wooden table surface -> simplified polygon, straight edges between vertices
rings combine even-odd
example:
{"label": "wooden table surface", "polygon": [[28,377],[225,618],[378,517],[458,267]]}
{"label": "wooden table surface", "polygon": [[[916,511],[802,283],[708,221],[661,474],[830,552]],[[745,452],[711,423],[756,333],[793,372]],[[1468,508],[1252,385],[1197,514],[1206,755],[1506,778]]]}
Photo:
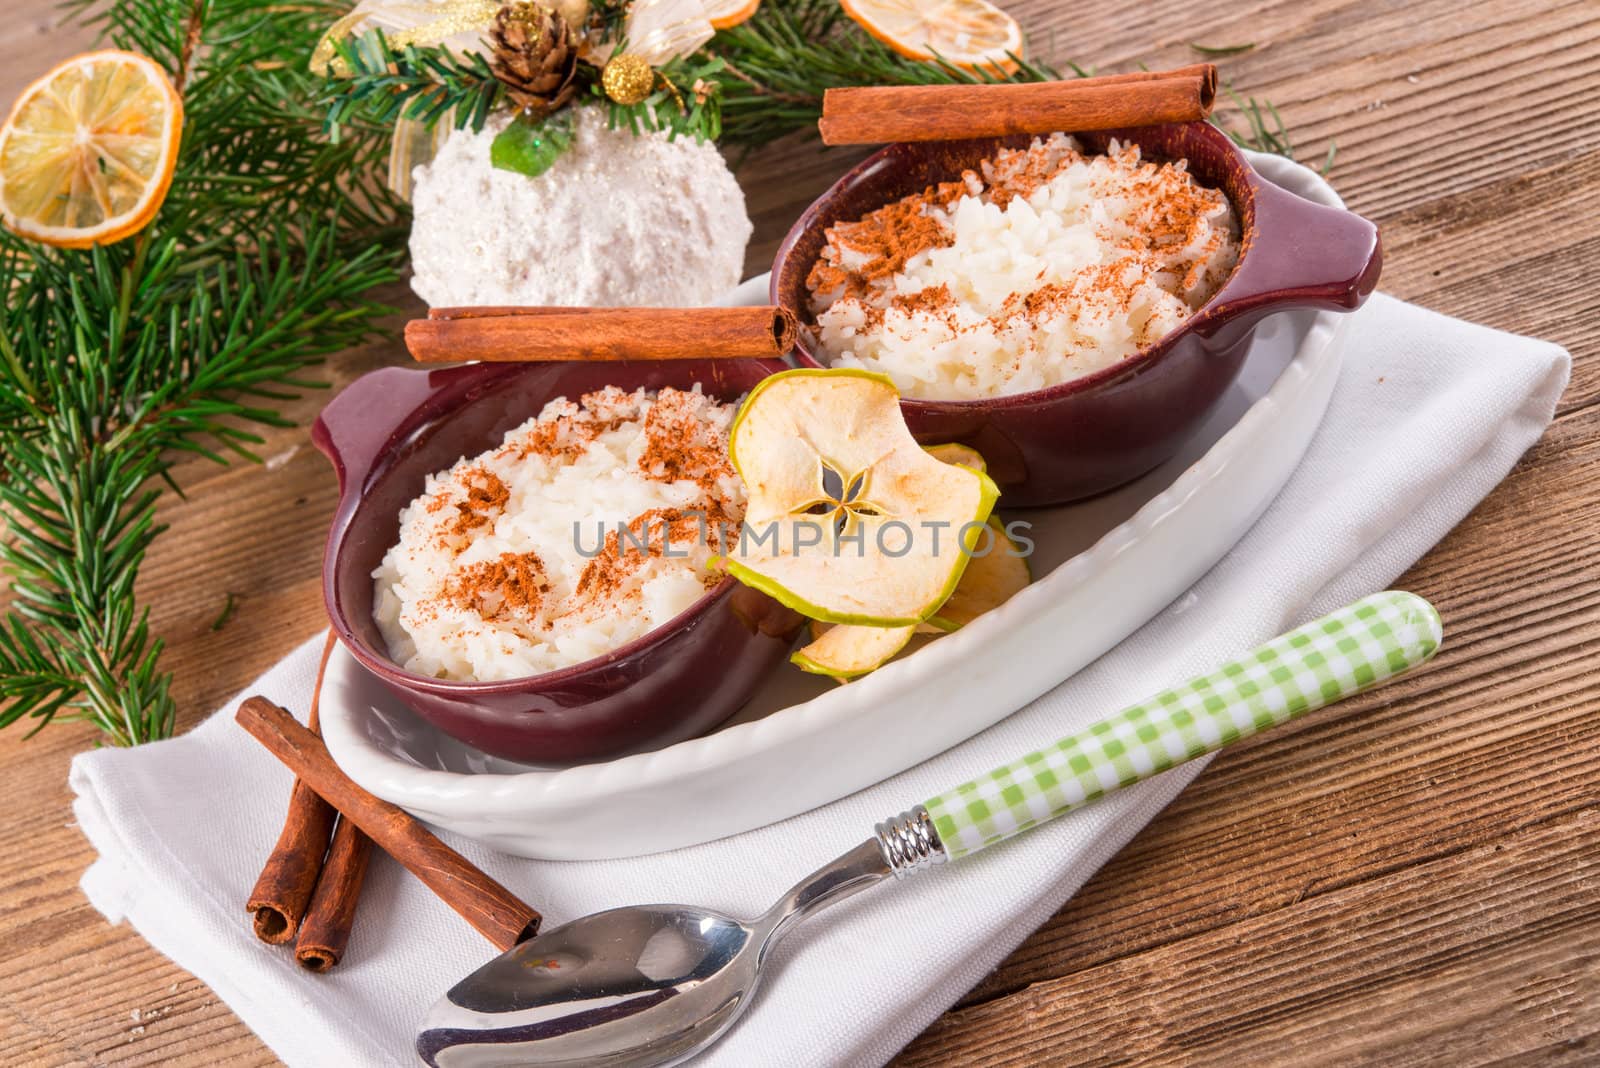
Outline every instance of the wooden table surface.
{"label": "wooden table surface", "polygon": [[[1222,60],[1225,78],[1278,104],[1303,160],[1318,162],[1337,141],[1333,179],[1353,208],[1380,223],[1387,248],[1383,289],[1439,311],[1562,342],[1575,356],[1574,376],[1553,426],[1501,487],[1400,581],[1440,606],[1451,640],[1431,671],[1229,750],[1062,910],[903,1054],[899,1064],[1591,1064],[1600,1062],[1600,448],[1600,308],[1592,291],[1600,248],[1600,11],[1594,0],[1258,0],[1242,3],[1011,0],[1042,54],[1114,71],[1192,62],[1190,44],[1260,43],[1255,52]],[[95,738],[88,729],[56,725],[27,743],[14,729],[0,736],[0,1064],[274,1064],[274,1058],[204,985],[91,909],[75,885],[93,854],[72,823],[66,765]],[[274,434],[265,468],[180,467],[187,503],[168,497],[161,518],[170,525],[141,576],[187,728],[321,626],[317,571],[334,481],[301,429]],[[748,265],[760,271],[798,210],[856,157],[789,142],[768,148],[742,171],[757,229]],[[49,0],[11,0],[0,26],[0,103],[50,62],[85,46],[82,31],[54,28]],[[336,384],[405,355],[392,342],[339,356],[327,373]],[[220,633],[209,628],[230,593],[239,611]],[[321,397],[294,409],[307,422]]]}

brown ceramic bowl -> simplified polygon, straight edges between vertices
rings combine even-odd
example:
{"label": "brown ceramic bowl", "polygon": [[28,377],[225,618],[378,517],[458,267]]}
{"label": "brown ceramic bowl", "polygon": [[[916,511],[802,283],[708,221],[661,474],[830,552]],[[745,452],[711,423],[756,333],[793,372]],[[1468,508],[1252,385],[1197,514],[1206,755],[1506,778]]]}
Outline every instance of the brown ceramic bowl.
{"label": "brown ceramic bowl", "polygon": [[726,579],[674,620],[604,656],[564,669],[522,679],[480,683],[446,681],[407,672],[390,659],[373,617],[373,572],[399,535],[399,511],[422,491],[426,476],[497,445],[507,431],[537,414],[548,400],[615,385],[625,389],[702,386],[723,401],[735,400],[783,364],[745,360],[642,363],[481,364],[441,370],[384,368],[349,385],[319,416],[312,438],[337,468],[341,494],[324,555],[324,598],[334,631],[358,661],[409,707],[443,731],[489,754],[527,763],[560,764],[599,760],[664,745],[706,732],[736,711],[789,649],[800,618],[751,588]]}
{"label": "brown ceramic bowl", "polygon": [[[906,399],[901,403],[912,430],[923,444],[962,442],[982,453],[1009,506],[1053,505],[1093,495],[1130,481],[1165,461],[1198,429],[1242,367],[1258,323],[1269,314],[1289,308],[1355,310],[1375,287],[1382,263],[1377,227],[1352,213],[1312,203],[1264,181],[1227,137],[1209,124],[1199,122],[1077,135],[1085,147],[1101,152],[1111,137],[1138,143],[1146,158],[1185,159],[1201,183],[1225,191],[1239,214],[1243,231],[1240,262],[1221,290],[1193,318],[1149,348],[1114,366],[1046,389],[992,398],[946,401]],[[800,364],[821,367],[805,279],[826,244],[825,230],[975,167],[1002,147],[1024,147],[1029,137],[889,145],[844,176],[802,215],[779,249],[771,277],[772,301],[795,311],[802,324],[795,356]]]}

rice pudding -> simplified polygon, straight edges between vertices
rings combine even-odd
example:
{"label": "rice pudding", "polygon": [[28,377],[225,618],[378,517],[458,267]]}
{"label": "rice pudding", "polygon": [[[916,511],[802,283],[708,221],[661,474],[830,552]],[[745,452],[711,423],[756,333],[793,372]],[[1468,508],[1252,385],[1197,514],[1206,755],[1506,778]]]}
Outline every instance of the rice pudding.
{"label": "rice pudding", "polygon": [[1002,150],[975,170],[826,231],[827,245],[807,277],[823,362],[887,373],[906,397],[957,400],[1030,392],[1083,376],[1133,356],[1188,320],[1222,286],[1240,256],[1239,223],[1225,194],[1198,184],[1183,162],[1142,161],[1139,146],[1112,141],[1105,154],[1086,154],[1070,136],[1056,134],[1021,149]]}
{"label": "rice pudding", "polygon": [[507,433],[499,446],[429,478],[422,494],[400,512],[400,538],[375,571],[375,616],[392,658],[408,671],[445,680],[490,681],[530,676],[577,664],[615,649],[680,615],[723,578],[706,566],[738,533],[746,502],[743,485],[727,458],[727,439],[735,409],[693,390],[627,391],[612,387],[571,400],[550,401],[537,417]]}

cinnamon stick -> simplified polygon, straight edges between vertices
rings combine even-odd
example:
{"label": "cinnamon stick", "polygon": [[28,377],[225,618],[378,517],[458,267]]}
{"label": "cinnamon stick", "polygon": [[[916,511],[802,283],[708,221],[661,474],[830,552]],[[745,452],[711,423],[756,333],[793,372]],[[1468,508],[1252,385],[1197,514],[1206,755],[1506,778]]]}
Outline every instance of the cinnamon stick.
{"label": "cinnamon stick", "polygon": [[[246,908],[253,916],[252,926],[259,939],[270,944],[281,944],[295,938],[314,893],[337,817],[335,810],[298,779],[292,789],[283,828],[248,898]],[[318,706],[323,678],[336,638],[330,633],[320,661],[308,719],[312,731],[318,730]]]}
{"label": "cinnamon stick", "polygon": [[405,329],[406,346],[417,361],[428,363],[472,360],[498,362],[657,360],[717,358],[777,358],[793,347],[798,327],[793,315],[781,307],[663,308],[434,308],[427,319],[409,321]]}
{"label": "cinnamon stick", "polygon": [[329,970],[341,960],[351,934],[356,910],[372,850],[372,841],[350,819],[340,817],[313,896],[300,929],[295,950],[295,959],[305,969],[319,973]]}
{"label": "cinnamon stick", "polygon": [[936,85],[864,87],[826,90],[819,127],[824,143],[834,145],[953,140],[1026,134],[1070,133],[1193,121],[1207,117],[1215,102],[1216,70],[1213,64],[1200,64],[1168,71],[1022,84]]}
{"label": "cinnamon stick", "polygon": [[453,850],[402,809],[371,794],[349,779],[332,759],[322,741],[285,710],[260,697],[251,697],[242,704],[235,719],[311,788],[412,873],[499,949],[508,949],[536,933],[541,915]]}

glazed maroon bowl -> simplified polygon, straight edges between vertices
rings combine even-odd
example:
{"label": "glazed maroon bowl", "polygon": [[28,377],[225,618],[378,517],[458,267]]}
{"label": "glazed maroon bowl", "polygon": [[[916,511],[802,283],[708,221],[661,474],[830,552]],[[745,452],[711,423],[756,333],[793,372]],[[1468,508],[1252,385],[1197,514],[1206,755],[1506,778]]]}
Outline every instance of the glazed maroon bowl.
{"label": "glazed maroon bowl", "polygon": [[547,401],[615,385],[624,389],[702,386],[722,401],[736,400],[782,363],[747,360],[634,363],[480,364],[440,370],[390,368],[373,372],[352,383],[327,406],[313,427],[313,441],[334,463],[341,493],[325,551],[322,588],[333,629],[352,655],[404,703],[442,731],[489,754],[532,764],[572,764],[654,748],[706,732],[735,712],[789,649],[800,618],[756,591],[727,578],[675,619],[608,654],[564,669],[519,679],[478,683],[440,680],[406,671],[391,660],[373,617],[374,571],[399,536],[399,512],[424,490],[425,477],[499,444],[505,433],[538,413]]}
{"label": "glazed maroon bowl", "polygon": [[[1263,180],[1226,136],[1205,122],[1076,134],[1087,150],[1103,151],[1111,138],[1137,143],[1146,159],[1185,160],[1200,183],[1223,191],[1234,205],[1242,227],[1241,260],[1220,291],[1185,324],[1142,352],[1101,371],[1036,391],[974,400],[902,400],[902,408],[915,435],[924,445],[958,441],[980,451],[1008,506],[1054,505],[1097,494],[1128,482],[1169,459],[1202,424],[1244,364],[1257,325],[1269,314],[1294,307],[1352,311],[1372,292],[1382,267],[1377,227],[1350,212],[1312,203]],[[802,324],[794,358],[802,365],[821,366],[806,278],[825,246],[828,226],[857,219],[894,200],[959,176],[1004,147],[1026,147],[1028,136],[890,145],[845,175],[801,216],[779,249],[771,277],[771,300],[794,311]]]}

